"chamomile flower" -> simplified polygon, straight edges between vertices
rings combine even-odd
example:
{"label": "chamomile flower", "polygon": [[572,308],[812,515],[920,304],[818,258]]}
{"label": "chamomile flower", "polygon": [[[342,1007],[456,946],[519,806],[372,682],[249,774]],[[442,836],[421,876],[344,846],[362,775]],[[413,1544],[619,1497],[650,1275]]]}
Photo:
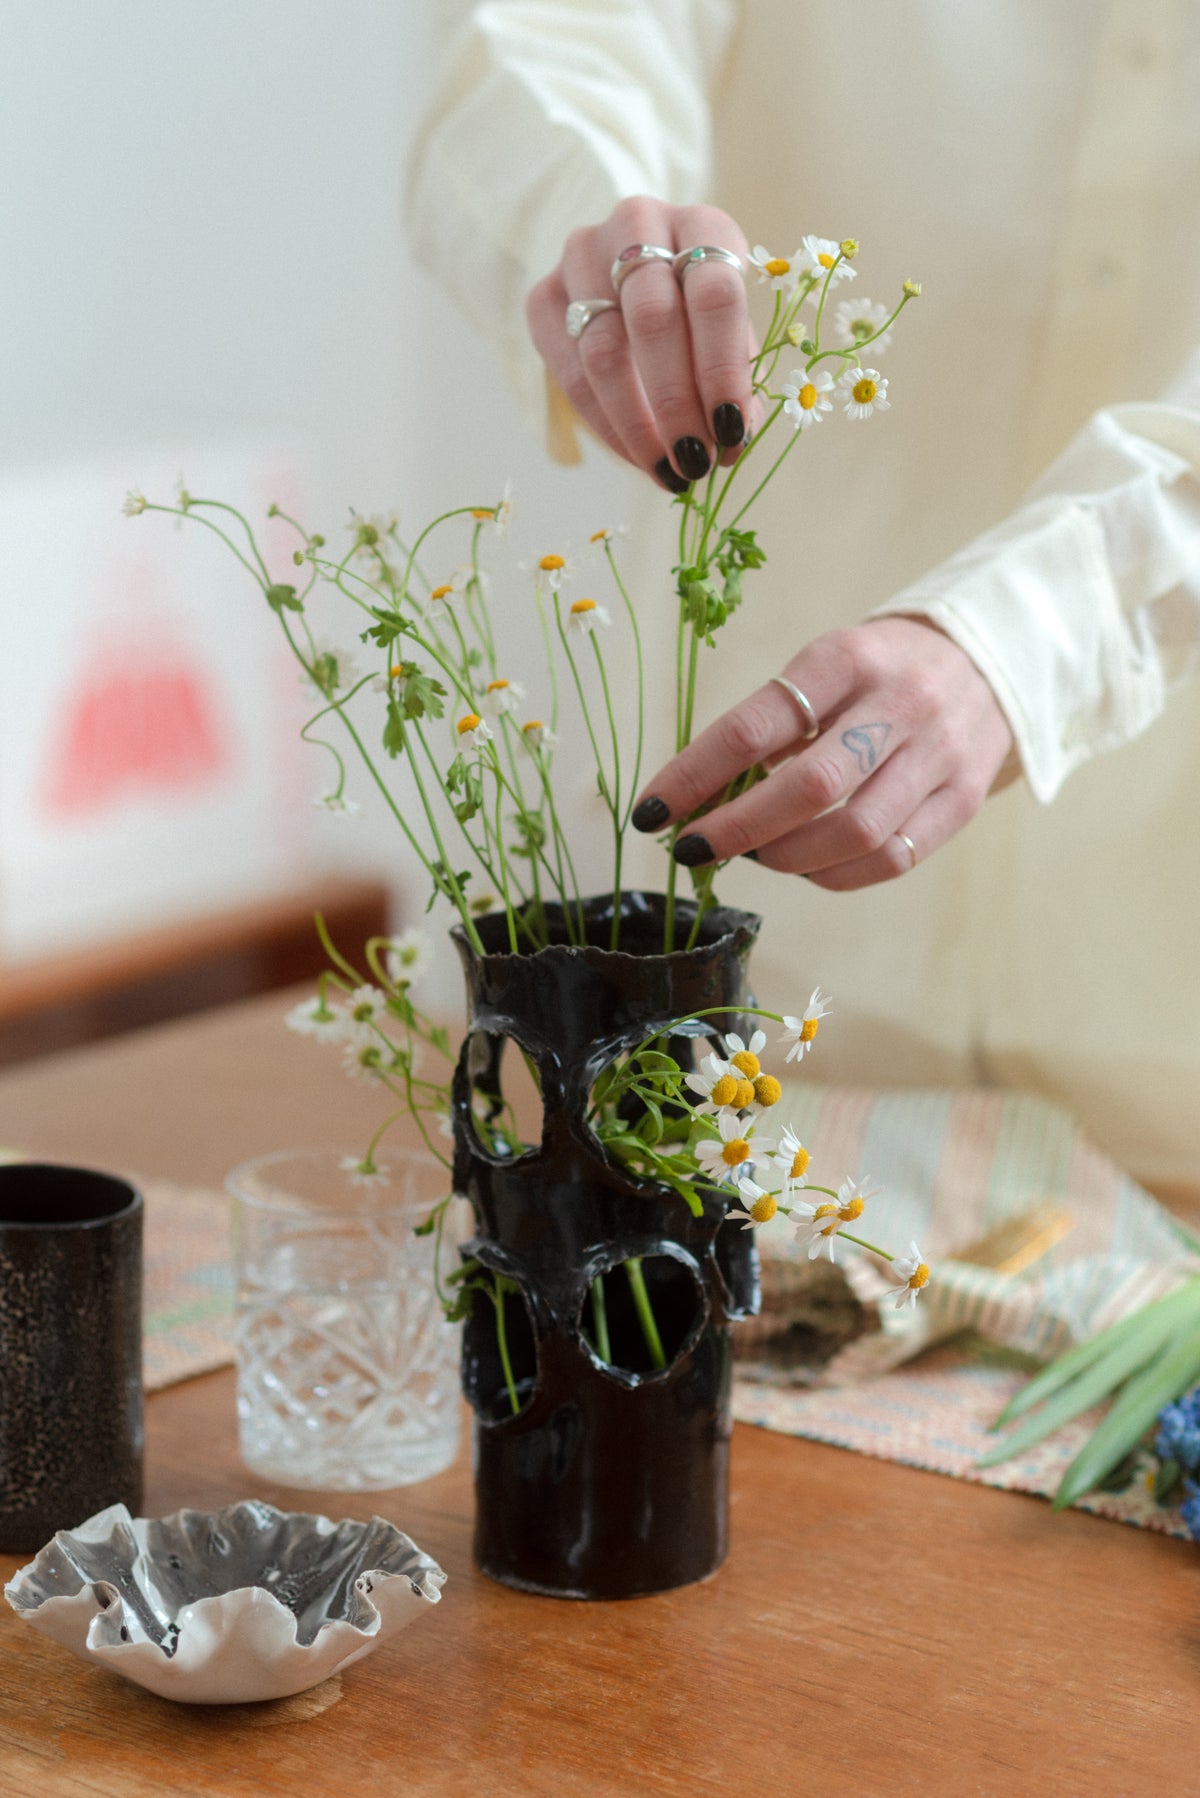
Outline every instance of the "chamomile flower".
{"label": "chamomile flower", "polygon": [[817,1035],[820,1020],[827,1015],[831,1007],[830,1000],[823,997],[819,986],[812,993],[807,1007],[800,1018],[789,1016],[783,1017],[784,1035],[778,1040],[789,1045],[785,1061],[802,1060]]}
{"label": "chamomile flower", "polygon": [[482,748],[485,743],[491,740],[493,734],[490,728],[477,713],[469,712],[458,719],[455,729],[460,748],[473,750]]}
{"label": "chamomile flower", "polygon": [[133,489],[128,492],[121,508],[122,513],[129,518],[143,513],[147,508],[149,503],[139,490]]}
{"label": "chamomile flower", "polygon": [[503,678],[497,678],[488,682],[480,701],[483,710],[492,716],[499,717],[506,713],[515,713],[526,697],[524,687],[518,682]]}
{"label": "chamomile flower", "polygon": [[762,1072],[759,1056],[766,1043],[766,1033],[758,1028],[747,1043],[737,1033],[728,1033],[723,1037],[726,1056],[732,1067],[743,1077],[752,1081]]}
{"label": "chamomile flower", "polygon": [[599,625],[607,626],[611,625],[611,617],[607,609],[590,598],[582,598],[572,603],[569,609],[568,628],[582,635],[591,635]]}
{"label": "chamomile flower", "polygon": [[605,527],[591,534],[589,543],[596,553],[602,556],[606,554],[608,547],[619,538],[627,538],[630,534],[628,525],[623,524],[612,528]]}
{"label": "chamomile flower", "polygon": [[389,1185],[390,1175],[386,1169],[379,1167],[367,1157],[346,1156],[340,1159],[340,1167],[348,1173],[350,1185],[368,1188]]}
{"label": "chamomile flower", "polygon": [[776,1105],[782,1097],[782,1086],[776,1077],[761,1072],[752,1082],[753,1102],[752,1108],[759,1113]]}
{"label": "chamomile flower", "polygon": [[770,1221],[779,1210],[775,1196],[759,1187],[753,1180],[746,1178],[738,1181],[738,1192],[746,1209],[731,1208],[726,1214],[726,1219],[742,1219],[742,1230],[752,1230]]}
{"label": "chamomile flower", "polygon": [[815,369],[811,371],[796,369],[790,372],[782,387],[784,398],[784,412],[797,431],[802,431],[819,422],[824,414],[832,411],[832,402],[829,396],[834,388],[833,378],[827,370]]}
{"label": "chamomile flower", "polygon": [[839,1209],[836,1200],[826,1199],[818,1203],[805,1200],[793,1201],[790,1208],[792,1217],[798,1220],[795,1240],[807,1249],[808,1259],[815,1259],[824,1251],[832,1263],[835,1259],[835,1239],[840,1226]]}
{"label": "chamomile flower", "polygon": [[373,1042],[377,1040],[377,1031],[381,1020],[386,1014],[386,997],[380,989],[370,984],[364,984],[353,990],[346,1000],[346,1034],[353,1043]]}
{"label": "chamomile flower", "polygon": [[531,752],[544,747],[551,746],[557,742],[556,734],[540,719],[530,719],[521,726],[522,737]]}
{"label": "chamomile flower", "polygon": [[357,813],[360,809],[358,803],[338,792],[328,794],[318,795],[313,802],[315,806],[336,815],[349,815]]}
{"label": "chamomile flower", "polygon": [[783,1170],[785,1175],[785,1189],[789,1192],[805,1185],[805,1177],[811,1161],[811,1156],[791,1127],[786,1125],[781,1136],[772,1164]]}
{"label": "chamomile flower", "polygon": [[382,1079],[386,1070],[383,1047],[377,1042],[351,1042],[344,1049],[342,1059],[343,1070],[353,1079],[367,1081]]}
{"label": "chamomile flower", "polygon": [[398,513],[360,515],[352,509],[350,520],[347,527],[356,537],[352,554],[367,554],[378,553],[382,556],[382,543],[398,529]]}
{"label": "chamomile flower", "polygon": [[494,507],[474,509],[471,516],[478,521],[490,521],[498,535],[504,536],[513,514],[512,489],[512,481],[510,477],[506,482],[502,497]]}
{"label": "chamomile flower", "polygon": [[754,1163],[768,1159],[775,1149],[770,1141],[752,1141],[753,1123],[740,1119],[735,1111],[721,1111],[714,1119],[719,1134],[717,1139],[706,1139],[696,1144],[695,1157],[703,1173],[714,1181],[737,1181],[752,1174]]}
{"label": "chamomile flower", "polygon": [[338,690],[346,690],[358,680],[360,671],[352,651],[323,636],[315,643],[311,666],[306,668],[304,674],[305,683],[326,697],[330,697]]}
{"label": "chamomile flower", "polygon": [[907,1305],[915,1306],[919,1292],[927,1285],[930,1278],[930,1269],[922,1259],[916,1241],[910,1241],[908,1254],[892,1256],[891,1271],[894,1276],[898,1276],[902,1284],[888,1289],[888,1296],[895,1295],[897,1310]]}
{"label": "chamomile flower", "polygon": [[574,568],[562,552],[553,551],[543,555],[531,562],[519,563],[522,569],[533,574],[535,587],[558,591],[564,582],[573,576]]}
{"label": "chamomile flower", "polygon": [[440,583],[431,589],[428,598],[428,605],[435,611],[440,604],[449,604],[465,591],[474,571],[469,567],[459,567],[448,581]]}
{"label": "chamomile flower", "polygon": [[822,281],[831,274],[831,285],[845,279],[855,279],[856,272],[850,265],[839,242],[807,234],[803,240],[799,256],[804,272],[815,276]]}
{"label": "chamomile flower", "polygon": [[389,978],[394,985],[407,985],[420,978],[428,969],[432,960],[432,949],[429,937],[420,929],[410,928],[388,941],[386,963]]}
{"label": "chamomile flower", "polygon": [[884,303],[871,301],[865,298],[853,300],[846,298],[839,302],[834,313],[833,328],[838,341],[853,350],[870,338],[873,353],[881,353],[892,340],[892,330],[881,330],[890,317],[890,308]]}
{"label": "chamomile flower", "polygon": [[343,1041],[346,1033],[346,1022],[344,1014],[339,1007],[331,1006],[317,994],[292,1008],[286,1015],[284,1021],[287,1027],[301,1034],[311,1035],[318,1041]]}
{"label": "chamomile flower", "polygon": [[856,1180],[851,1177],[846,1177],[839,1188],[837,1201],[839,1224],[851,1223],[862,1215],[866,1201],[876,1196],[882,1189],[869,1187],[864,1180]]}
{"label": "chamomile flower", "polygon": [[720,1114],[731,1109],[736,1110],[739,1091],[743,1083],[727,1063],[713,1053],[704,1058],[701,1072],[687,1074],[685,1084],[691,1091],[700,1095],[700,1103],[694,1105],[695,1115]]}
{"label": "chamomile flower", "polygon": [[755,246],[748,258],[749,264],[755,269],[759,284],[768,283],[776,291],[793,292],[797,285],[802,271],[802,251],[798,249],[789,257],[776,257],[761,244]]}
{"label": "chamomile flower", "polygon": [[888,381],[874,369],[847,368],[839,378],[843,408],[847,417],[855,420],[868,418],[876,411],[890,409],[890,402],[887,397]]}

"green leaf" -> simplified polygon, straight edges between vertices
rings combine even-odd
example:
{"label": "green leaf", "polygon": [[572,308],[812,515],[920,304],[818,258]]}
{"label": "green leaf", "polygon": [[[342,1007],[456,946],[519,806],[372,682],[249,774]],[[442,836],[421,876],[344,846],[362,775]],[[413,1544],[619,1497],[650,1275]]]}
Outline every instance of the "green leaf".
{"label": "green leaf", "polygon": [[1156,1419],[1163,1406],[1191,1387],[1200,1375],[1200,1336],[1190,1332],[1180,1344],[1165,1347],[1152,1363],[1126,1386],[1107,1416],[1069,1466],[1052,1502],[1055,1510],[1064,1508],[1095,1487],[1139,1440]]}
{"label": "green leaf", "polygon": [[394,697],[388,697],[386,717],[382,740],[384,749],[390,757],[395,758],[404,752],[406,742],[401,711]]}
{"label": "green leaf", "polygon": [[1161,1504],[1168,1501],[1181,1479],[1182,1470],[1178,1462],[1170,1459],[1160,1463],[1155,1476],[1154,1495],[1157,1502]]}
{"label": "green leaf", "polygon": [[295,587],[287,584],[273,584],[266,589],[266,599],[271,608],[279,614],[286,610],[302,613],[304,607]]}

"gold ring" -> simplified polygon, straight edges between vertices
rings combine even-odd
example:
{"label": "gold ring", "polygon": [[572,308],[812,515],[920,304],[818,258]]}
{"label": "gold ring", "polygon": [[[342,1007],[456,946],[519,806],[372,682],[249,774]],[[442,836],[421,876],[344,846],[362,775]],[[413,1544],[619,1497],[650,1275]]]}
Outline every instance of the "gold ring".
{"label": "gold ring", "polygon": [[910,871],[917,866],[918,860],[917,852],[911,838],[903,832],[899,831],[895,833],[899,839],[907,848],[910,858]]}
{"label": "gold ring", "polygon": [[820,725],[816,712],[809,700],[798,687],[782,675],[776,675],[770,679],[787,692],[801,710],[805,720],[805,729],[802,735],[802,741],[812,741],[819,735]]}

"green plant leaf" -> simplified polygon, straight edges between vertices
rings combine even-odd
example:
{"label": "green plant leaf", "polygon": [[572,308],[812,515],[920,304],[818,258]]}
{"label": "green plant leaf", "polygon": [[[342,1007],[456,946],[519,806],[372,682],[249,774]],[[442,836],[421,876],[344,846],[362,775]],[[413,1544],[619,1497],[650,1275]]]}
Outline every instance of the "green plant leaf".
{"label": "green plant leaf", "polygon": [[1154,1361],[1126,1386],[1105,1419],[1068,1467],[1052,1503],[1055,1510],[1064,1508],[1099,1484],[1153,1423],[1164,1405],[1192,1386],[1200,1375],[1200,1336],[1190,1331],[1182,1342],[1164,1347]]}

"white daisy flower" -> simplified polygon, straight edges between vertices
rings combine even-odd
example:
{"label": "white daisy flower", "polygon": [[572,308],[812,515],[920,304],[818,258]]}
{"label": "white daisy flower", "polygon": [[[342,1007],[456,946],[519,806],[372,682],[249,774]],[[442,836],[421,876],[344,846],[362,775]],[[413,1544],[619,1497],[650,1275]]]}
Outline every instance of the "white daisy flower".
{"label": "white daisy flower", "polygon": [[353,554],[370,554],[377,552],[382,556],[382,545],[397,529],[399,521],[398,513],[394,512],[360,515],[351,508],[351,516],[347,527],[356,537]]}
{"label": "white daisy flower", "polygon": [[742,1119],[733,1111],[720,1111],[714,1118],[719,1134],[717,1140],[705,1139],[695,1146],[695,1159],[710,1180],[735,1182],[752,1174],[754,1163],[768,1159],[775,1149],[770,1141],[751,1141],[753,1123]]}
{"label": "white daisy flower", "polygon": [[685,1084],[691,1091],[701,1095],[701,1102],[694,1106],[695,1115],[719,1114],[729,1110],[736,1110],[740,1087],[743,1083],[727,1062],[711,1053],[703,1060],[701,1073],[689,1073],[685,1078]]}
{"label": "white daisy flower", "polygon": [[807,1245],[808,1259],[815,1259],[824,1249],[832,1263],[835,1259],[835,1242],[840,1223],[838,1203],[833,1200],[825,1199],[818,1203],[802,1200],[791,1202],[791,1216],[798,1221],[795,1239],[802,1246]]}
{"label": "white daisy flower", "polygon": [[323,636],[315,643],[311,672],[306,668],[303,676],[305,684],[322,695],[329,696],[335,691],[348,689],[358,680],[360,672],[353,652]]}
{"label": "white daisy flower", "polygon": [[355,989],[346,999],[346,1033],[350,1041],[356,1043],[372,1042],[377,1040],[377,1029],[386,1012],[386,997],[380,989],[370,984],[364,984]]}
{"label": "white daisy flower", "polygon": [[479,715],[473,712],[468,712],[458,719],[455,729],[460,748],[478,750],[493,737],[492,731]]}
{"label": "white daisy flower", "polygon": [[503,678],[498,678],[488,682],[480,701],[482,707],[489,715],[497,717],[517,711],[526,696],[524,687],[518,682]]}
{"label": "white daisy flower", "polygon": [[531,752],[542,747],[554,745],[557,741],[557,735],[540,719],[531,719],[521,726],[522,737]]}
{"label": "white daisy flower", "polygon": [[788,1016],[783,1017],[784,1033],[779,1042],[790,1044],[785,1061],[802,1060],[816,1036],[820,1021],[831,1010],[831,1001],[823,997],[819,986],[813,992],[803,1015],[799,1018]]}
{"label": "white daisy flower", "polygon": [[569,610],[568,627],[582,635],[590,635],[599,624],[608,627],[611,623],[611,617],[607,609],[591,598],[582,598],[572,603]]}
{"label": "white daisy flower", "polygon": [[823,414],[832,411],[832,401],[828,396],[835,390],[832,376],[827,370],[815,369],[810,372],[800,368],[790,372],[782,387],[784,398],[784,412],[797,431],[802,431],[819,422]]}
{"label": "white daisy flower", "polygon": [[873,353],[881,353],[892,340],[892,330],[881,331],[890,316],[891,309],[884,303],[871,301],[865,298],[853,300],[846,298],[838,303],[834,314],[833,327],[838,340],[848,348],[857,348],[868,338],[872,339],[871,346]]}
{"label": "white daisy flower", "polygon": [[843,279],[855,279],[856,272],[844,258],[841,243],[808,234],[803,240],[799,255],[805,272],[823,281],[832,272],[831,285]]}
{"label": "white daisy flower", "polygon": [[368,1081],[382,1078],[385,1071],[384,1050],[378,1042],[351,1042],[344,1048],[342,1059],[343,1070],[353,1079]]}
{"label": "white daisy flower", "polygon": [[603,528],[591,534],[589,543],[597,554],[604,556],[609,546],[619,538],[627,538],[630,534],[629,526],[622,524],[612,528]]}
{"label": "white daisy flower", "polygon": [[286,1015],[284,1021],[287,1027],[301,1034],[312,1035],[317,1041],[343,1041],[346,1035],[346,1018],[340,1008],[328,1005],[318,994],[294,1006]]}
{"label": "white daisy flower", "polygon": [[804,1186],[811,1156],[791,1127],[785,1126],[773,1159],[773,1165],[783,1170],[785,1175],[785,1190],[789,1193]]}
{"label": "white daisy flower", "polygon": [[524,571],[533,573],[536,588],[548,587],[552,591],[557,591],[565,581],[571,578],[575,572],[573,567],[566,557],[558,552],[550,552],[532,561],[523,561],[519,565]]}
{"label": "white daisy flower", "polygon": [[910,1242],[908,1255],[892,1257],[891,1266],[892,1274],[898,1276],[903,1283],[887,1290],[889,1295],[895,1295],[897,1310],[907,1305],[915,1306],[919,1292],[927,1285],[930,1278],[930,1269],[922,1259],[916,1240]]}
{"label": "white daisy flower", "polygon": [[348,1156],[340,1159],[340,1167],[348,1173],[351,1185],[367,1188],[389,1185],[391,1176],[386,1169],[381,1168],[367,1159]]}
{"label": "white daisy flower", "polygon": [[725,1218],[742,1220],[742,1230],[753,1229],[769,1221],[776,1215],[778,1208],[775,1196],[758,1186],[753,1180],[746,1178],[738,1181],[738,1191],[746,1208],[728,1210]]}
{"label": "white daisy flower", "polygon": [[511,477],[506,482],[502,497],[494,507],[474,509],[471,516],[478,521],[491,521],[498,535],[504,536],[513,514],[512,488],[513,484]]}
{"label": "white daisy flower", "polygon": [[313,802],[315,806],[336,815],[351,815],[359,812],[360,808],[358,803],[340,793],[317,795]]}
{"label": "white daisy flower", "polygon": [[440,584],[431,589],[428,598],[428,606],[435,609],[441,603],[449,603],[463,593],[472,577],[473,571],[470,567],[459,567],[454,573],[449,581]]}
{"label": "white daisy flower", "polygon": [[128,491],[121,508],[122,513],[129,518],[143,513],[147,508],[149,502],[139,490],[133,489]]}
{"label": "white daisy flower", "polygon": [[753,1081],[761,1071],[759,1057],[766,1044],[766,1034],[760,1029],[756,1029],[747,1044],[737,1033],[728,1033],[723,1037],[726,1056],[732,1066],[743,1077]]}
{"label": "white daisy flower", "polygon": [[844,413],[851,419],[866,419],[876,411],[890,409],[890,402],[887,397],[888,381],[874,369],[847,368],[839,378]]}
{"label": "white daisy flower", "polygon": [[415,928],[410,928],[388,941],[386,962],[389,979],[396,985],[407,985],[418,979],[427,972],[432,960],[432,946],[427,933]]}
{"label": "white daisy flower", "polygon": [[759,285],[767,281],[776,291],[792,292],[797,287],[802,269],[802,252],[799,248],[789,257],[776,257],[761,244],[755,246],[748,258],[749,264],[755,269]]}

